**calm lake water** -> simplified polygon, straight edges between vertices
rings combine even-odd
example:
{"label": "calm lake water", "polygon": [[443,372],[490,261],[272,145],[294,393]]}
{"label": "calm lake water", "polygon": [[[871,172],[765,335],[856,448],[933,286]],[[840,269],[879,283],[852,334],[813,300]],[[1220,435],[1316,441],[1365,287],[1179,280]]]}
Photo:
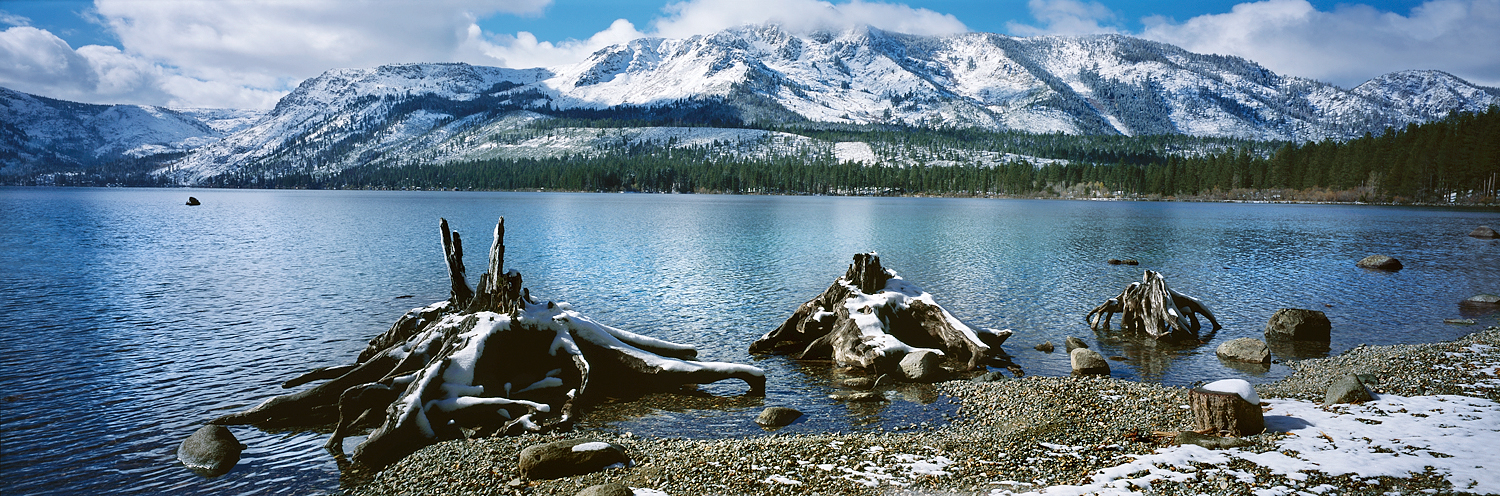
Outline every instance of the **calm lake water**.
{"label": "calm lake water", "polygon": [[[972,326],[1015,329],[1005,349],[1029,375],[1067,375],[1067,354],[1035,352],[1033,345],[1077,335],[1110,357],[1114,377],[1179,385],[1234,376],[1262,383],[1285,375],[1284,365],[1261,370],[1226,367],[1212,352],[1225,339],[1261,336],[1268,316],[1283,306],[1325,310],[1333,324],[1332,355],[1355,346],[1449,340],[1480,328],[1445,324],[1443,318],[1470,317],[1494,326],[1495,315],[1466,315],[1456,302],[1477,293],[1500,293],[1500,243],[1465,236],[1476,225],[1500,226],[1495,211],[1351,206],[539,193],[373,192],[0,188],[0,493],[304,493],[337,490],[340,473],[318,433],[231,428],[248,449],[233,472],[213,480],[196,476],[175,461],[175,447],[204,421],[284,392],[278,383],[311,368],[346,363],[405,311],[448,297],[436,225],[442,216],[467,237],[474,281],[495,219],[507,217],[507,266],[521,271],[535,297],[566,302],[602,323],[698,346],[703,359],[755,364],[767,370],[771,382],[766,400],[733,400],[720,409],[659,408],[655,398],[604,408],[589,427],[665,436],[764,435],[749,419],[767,404],[795,406],[809,415],[783,432],[898,428],[921,422],[940,423],[953,406],[918,387],[887,407],[849,407],[826,398],[835,388],[827,368],[747,355],[746,347],[841,275],[854,252],[879,251],[884,262]],[[1205,346],[1179,349],[1093,333],[1083,320],[1088,310],[1140,278],[1142,269],[1159,270],[1173,288],[1206,301],[1225,327]],[[1357,269],[1353,262],[1369,254],[1388,254],[1407,264],[1396,274]],[[707,387],[712,392],[735,396],[743,384]],[[1139,267],[1106,265],[1108,258],[1137,258]],[[203,206],[183,206],[189,194],[203,200]]]}

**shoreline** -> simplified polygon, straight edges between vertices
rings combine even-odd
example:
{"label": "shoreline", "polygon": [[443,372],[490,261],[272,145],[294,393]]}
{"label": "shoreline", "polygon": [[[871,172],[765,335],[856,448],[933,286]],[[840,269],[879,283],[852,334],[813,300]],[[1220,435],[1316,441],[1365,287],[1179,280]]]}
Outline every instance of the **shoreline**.
{"label": "shoreline", "polygon": [[[611,482],[635,488],[637,494],[1024,494],[1048,489],[1048,494],[1137,493],[1291,494],[1302,491],[1325,494],[1500,492],[1500,478],[1485,476],[1476,482],[1463,467],[1444,469],[1449,460],[1500,469],[1500,456],[1481,449],[1475,458],[1462,445],[1390,450],[1379,443],[1381,434],[1359,431],[1361,425],[1398,424],[1404,415],[1481,432],[1500,432],[1500,327],[1492,326],[1451,341],[1411,345],[1359,346],[1338,356],[1289,362],[1293,374],[1255,389],[1269,404],[1267,433],[1247,437],[1251,446],[1214,451],[1153,440],[1150,432],[1190,430],[1193,415],[1186,409],[1188,389],[1103,377],[1030,377],[983,383],[953,381],[936,384],[939,391],[961,405],[951,424],[892,432],[777,435],[748,438],[700,439],[652,438],[588,431],[442,442],[419,450],[346,494],[363,495],[426,493],[572,495],[590,486]],[[552,480],[524,481],[515,466],[521,448],[576,437],[618,443],[632,456],[635,466]],[[1349,372],[1375,375],[1377,402],[1316,409],[1328,385]],[[1392,474],[1351,476],[1319,461],[1325,436],[1332,456],[1354,459],[1368,452],[1370,470],[1387,469]],[[1418,407],[1433,401],[1478,409],[1451,419],[1428,419],[1442,414],[1442,409],[1417,414]],[[1418,473],[1401,473],[1399,463],[1416,455],[1429,468]],[[1361,437],[1374,448],[1350,452]],[[1352,424],[1356,432],[1344,436],[1337,428]]]}
{"label": "shoreline", "polygon": [[770,193],[748,192],[735,193],[711,191],[686,193],[667,192],[619,191],[593,191],[553,189],[483,189],[429,188],[400,189],[382,188],[253,188],[190,186],[126,186],[32,185],[0,184],[0,187],[29,188],[67,188],[203,190],[304,191],[378,191],[401,192],[452,192],[463,193],[486,192],[517,193],[640,194],[683,195],[764,196],[779,196],[800,197],[809,196],[867,198],[935,198],[1110,202],[1212,203],[1266,205],[1328,205],[1351,206],[1406,207],[1429,207],[1486,210],[1500,210],[1500,203],[1451,203],[1405,202],[1278,200],[1222,199],[1196,197],[1073,197],[1049,196],[969,195],[910,194],[890,195],[849,195],[790,193]]}

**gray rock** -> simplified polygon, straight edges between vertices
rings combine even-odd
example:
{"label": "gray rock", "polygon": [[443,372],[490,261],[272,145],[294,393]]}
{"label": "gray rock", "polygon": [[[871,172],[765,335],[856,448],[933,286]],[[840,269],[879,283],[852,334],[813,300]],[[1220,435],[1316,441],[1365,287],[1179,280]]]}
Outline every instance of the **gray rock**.
{"label": "gray rock", "polygon": [[943,379],[947,374],[941,365],[944,359],[943,355],[929,350],[918,350],[905,355],[901,360],[899,366],[904,377],[908,380],[915,382],[932,382]]}
{"label": "gray rock", "polygon": [[852,389],[867,390],[874,387],[876,379],[871,377],[854,377],[852,378],[847,378],[840,381],[841,386]]}
{"label": "gray rock", "polygon": [[1088,348],[1078,348],[1070,351],[1070,359],[1073,375],[1108,375],[1110,371],[1109,365],[1102,355]]}
{"label": "gray rock", "polygon": [[1268,321],[1265,331],[1266,340],[1278,339],[1296,341],[1309,341],[1328,342],[1331,337],[1331,323],[1323,312],[1314,310],[1284,308],[1277,311]]}
{"label": "gray rock", "polygon": [[884,395],[876,392],[862,391],[864,392],[856,392],[842,397],[843,401],[854,402],[882,402],[887,401]]}
{"label": "gray rock", "polygon": [[588,487],[577,493],[577,496],[633,496],[634,492],[630,487],[617,483],[606,483]]}
{"label": "gray rock", "polygon": [[1191,431],[1182,431],[1174,439],[1175,444],[1193,444],[1209,449],[1223,449],[1249,446],[1255,444],[1251,441],[1236,437],[1223,437],[1206,435]]}
{"label": "gray rock", "polygon": [[178,460],[195,472],[206,477],[215,477],[225,474],[236,465],[245,446],[239,442],[227,428],[221,425],[207,425],[197,430],[181,443],[177,452]]}
{"label": "gray rock", "polygon": [[765,409],[756,417],[755,422],[760,425],[768,427],[779,427],[789,425],[803,415],[803,413],[795,409],[784,407],[769,407]]}
{"label": "gray rock", "polygon": [[1034,349],[1047,353],[1052,353],[1055,348],[1053,344],[1049,341],[1035,346]]}
{"label": "gray rock", "polygon": [[1347,374],[1332,384],[1328,389],[1322,404],[1326,406],[1343,403],[1355,403],[1369,401],[1374,399],[1359,377],[1353,374]]}
{"label": "gray rock", "polygon": [[1403,269],[1403,265],[1398,259],[1383,255],[1372,255],[1364,258],[1357,262],[1358,267],[1388,271],[1397,271]]}
{"label": "gray rock", "polygon": [[1500,296],[1489,294],[1479,294],[1466,299],[1463,303],[1478,305],[1500,305]]}
{"label": "gray rock", "polygon": [[1500,233],[1488,226],[1480,226],[1469,233],[1469,236],[1482,239],[1495,239],[1500,238]]}
{"label": "gray rock", "polygon": [[1003,381],[1009,379],[998,371],[990,371],[970,379],[970,382],[979,383]]}
{"label": "gray rock", "polygon": [[1261,340],[1249,337],[1234,339],[1221,344],[1216,350],[1217,356],[1221,359],[1230,361],[1254,363],[1271,363],[1270,352],[1266,343]]}
{"label": "gray rock", "polygon": [[1088,348],[1088,344],[1080,339],[1075,337],[1070,336],[1066,338],[1065,344],[1065,348],[1068,353],[1071,353],[1074,349],[1083,348]]}
{"label": "gray rock", "polygon": [[560,441],[527,447],[519,454],[518,467],[523,477],[530,479],[550,479],[596,472],[615,465],[629,465],[631,461],[622,446],[590,439],[577,439]]}

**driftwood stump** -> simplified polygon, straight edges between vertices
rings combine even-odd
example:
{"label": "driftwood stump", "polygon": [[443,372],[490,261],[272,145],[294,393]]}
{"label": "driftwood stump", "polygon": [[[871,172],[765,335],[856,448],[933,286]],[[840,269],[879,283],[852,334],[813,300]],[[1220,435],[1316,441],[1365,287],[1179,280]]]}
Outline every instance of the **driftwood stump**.
{"label": "driftwood stump", "polygon": [[735,379],[748,383],[750,395],[764,395],[765,379],[762,369],[740,364],[695,361],[694,347],[651,338],[601,324],[577,312],[565,303],[537,302],[523,286],[519,272],[502,272],[503,252],[503,217],[495,228],[487,272],[480,277],[477,291],[466,283],[461,236],[440,221],[442,247],[451,283],[450,299],[407,312],[389,330],[371,340],[354,364],[317,369],[283,383],[288,388],[315,381],[326,381],[301,392],[274,397],[248,410],[214,419],[211,424],[269,427],[299,427],[335,424],[335,430],[325,447],[342,459],[342,438],[361,426],[377,426],[353,454],[355,464],[379,469],[422,447],[443,440],[547,431],[572,425],[577,405],[608,396],[623,397],[638,393],[675,390],[683,386]]}
{"label": "driftwood stump", "polygon": [[1265,430],[1263,412],[1260,406],[1247,401],[1238,394],[1205,390],[1200,386],[1189,391],[1189,403],[1195,419],[1194,428],[1200,432],[1217,433],[1224,432],[1237,437],[1257,434]]}
{"label": "driftwood stump", "polygon": [[902,373],[899,363],[906,355],[922,351],[934,351],[941,355],[944,368],[956,370],[981,369],[988,363],[1004,367],[1019,376],[1022,372],[999,348],[1013,331],[970,328],[937,304],[931,296],[881,265],[879,256],[874,253],[855,254],[845,274],[821,294],[798,307],[786,321],[751,344],[750,353],[785,353],[799,359],[831,360],[840,365],[858,367],[878,373]]}
{"label": "driftwood stump", "polygon": [[1159,273],[1148,270],[1143,273],[1143,281],[1129,284],[1121,294],[1102,303],[1087,314],[1086,318],[1092,329],[1098,332],[1109,330],[1112,316],[1116,313],[1121,313],[1121,329],[1128,332],[1141,332],[1158,340],[1185,341],[1198,340],[1201,326],[1197,316],[1201,314],[1211,322],[1215,331],[1222,328],[1206,305],[1196,298],[1174,291],[1166,285],[1164,278]]}

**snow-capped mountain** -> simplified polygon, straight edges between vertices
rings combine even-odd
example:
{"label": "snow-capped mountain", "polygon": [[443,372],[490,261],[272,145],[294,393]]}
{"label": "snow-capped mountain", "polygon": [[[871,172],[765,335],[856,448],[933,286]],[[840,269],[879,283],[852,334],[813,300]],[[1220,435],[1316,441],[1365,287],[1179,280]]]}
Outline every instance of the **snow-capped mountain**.
{"label": "snow-capped mountain", "polygon": [[178,109],[133,105],[96,105],[61,101],[0,88],[0,174],[22,174],[40,165],[50,170],[67,170],[108,163],[123,159],[194,150],[247,127],[266,113],[262,111],[212,109]]}
{"label": "snow-capped mountain", "polygon": [[[741,27],[684,39],[645,38],[602,49],[578,64],[542,69],[508,69],[457,64],[401,64],[368,69],[337,69],[305,81],[262,118],[232,134],[192,134],[187,127],[208,122],[178,111],[185,130],[170,135],[165,124],[147,126],[151,133],[182,137],[156,139],[156,147],[184,149],[206,142],[170,167],[187,183],[234,171],[253,174],[308,173],[317,175],[365,165],[428,164],[501,157],[578,155],[597,152],[603,144],[638,143],[669,135],[674,147],[734,141],[752,155],[778,149],[837,148],[834,143],[810,143],[802,136],[753,129],[707,130],[700,126],[871,124],[975,128],[1069,134],[1175,134],[1267,140],[1346,139],[1392,127],[1441,118],[1454,110],[1481,110],[1500,103],[1500,90],[1479,87],[1438,71],[1405,71],[1382,76],[1349,90],[1312,80],[1280,75],[1242,58],[1192,53],[1167,44],[1114,35],[1019,38],[995,34],[971,33],[939,37],[898,34],[865,27],[838,32],[792,33],[774,25]],[[685,122],[699,127],[656,133],[538,123],[555,118],[611,118],[658,127]]]}

